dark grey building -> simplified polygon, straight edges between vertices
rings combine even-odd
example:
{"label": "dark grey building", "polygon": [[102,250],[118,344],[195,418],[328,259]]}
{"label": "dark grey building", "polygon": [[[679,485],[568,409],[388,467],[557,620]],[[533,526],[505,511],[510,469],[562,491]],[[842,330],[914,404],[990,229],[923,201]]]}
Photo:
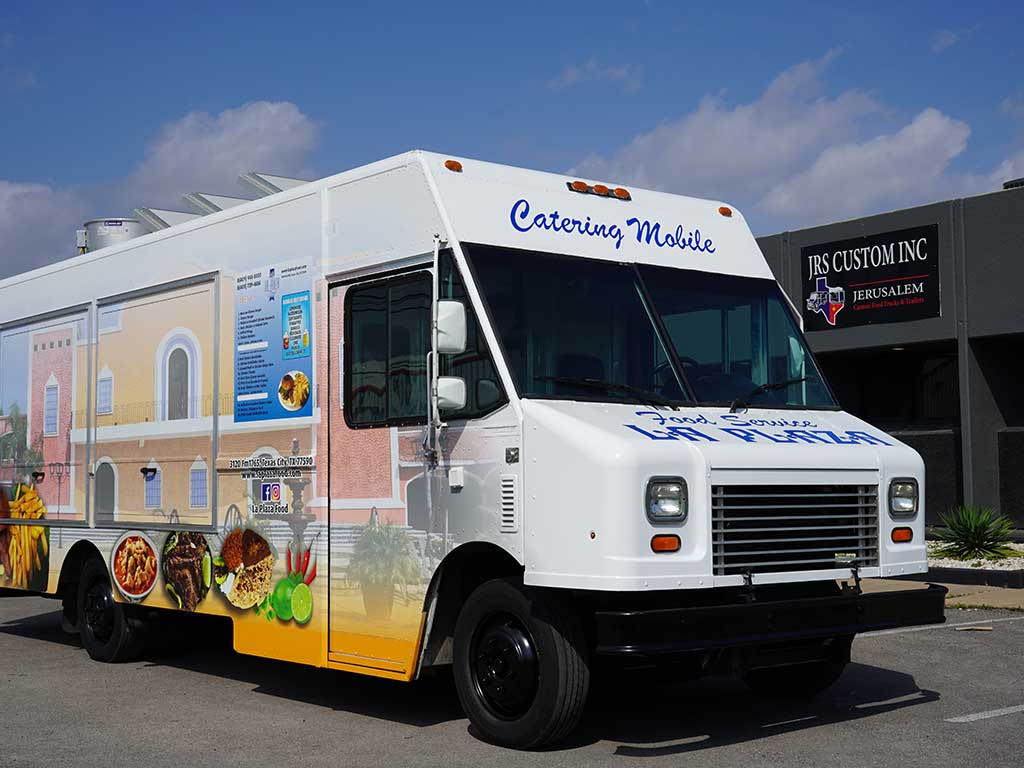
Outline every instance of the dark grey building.
{"label": "dark grey building", "polygon": [[1010,182],[1003,191],[758,238],[758,242],[774,273],[804,318],[809,341],[843,407],[917,448],[927,462],[926,501],[929,522],[936,522],[939,513],[961,503],[989,506],[1009,515],[1024,529],[1024,304],[1018,300],[1024,292],[1024,183]]}

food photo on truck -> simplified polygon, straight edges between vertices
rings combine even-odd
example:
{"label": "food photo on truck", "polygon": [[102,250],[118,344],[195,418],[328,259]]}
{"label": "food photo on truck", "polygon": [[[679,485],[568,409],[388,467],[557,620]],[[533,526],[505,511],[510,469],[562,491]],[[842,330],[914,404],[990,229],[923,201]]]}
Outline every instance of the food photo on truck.
{"label": "food photo on truck", "polygon": [[[405,682],[448,670],[475,734],[495,744],[528,750],[563,741],[577,728],[601,659],[628,666],[668,665],[680,677],[730,671],[763,695],[813,696],[839,679],[858,632],[944,622],[944,587],[866,593],[860,580],[925,573],[924,464],[914,449],[840,409],[803,336],[800,315],[778,286],[740,211],[723,203],[417,151],[274,193],[0,281],[0,587],[59,598],[64,625],[97,661],[118,662],[140,654],[144,625],[154,610],[228,616],[237,652]],[[837,303],[825,285],[818,304]]]}

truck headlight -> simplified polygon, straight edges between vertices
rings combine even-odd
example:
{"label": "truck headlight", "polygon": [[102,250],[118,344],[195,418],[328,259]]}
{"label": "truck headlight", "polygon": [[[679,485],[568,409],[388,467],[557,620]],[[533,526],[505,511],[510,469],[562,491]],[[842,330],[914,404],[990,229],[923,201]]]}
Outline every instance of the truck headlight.
{"label": "truck headlight", "polygon": [[654,477],[647,482],[645,506],[647,515],[650,521],[655,523],[668,522],[682,522],[686,520],[688,512],[687,484],[682,477]]}
{"label": "truck headlight", "polygon": [[889,488],[889,505],[890,515],[894,518],[911,518],[916,515],[918,508],[918,501],[919,493],[917,480],[913,478],[896,478],[891,481]]}

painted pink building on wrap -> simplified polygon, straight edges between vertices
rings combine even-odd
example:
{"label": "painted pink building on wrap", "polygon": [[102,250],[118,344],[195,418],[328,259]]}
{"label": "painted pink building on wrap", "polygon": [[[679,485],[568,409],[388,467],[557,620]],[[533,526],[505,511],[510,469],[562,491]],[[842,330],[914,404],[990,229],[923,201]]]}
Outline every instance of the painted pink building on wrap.
{"label": "painted pink building on wrap", "polygon": [[30,370],[27,427],[29,446],[34,449],[41,446],[44,474],[41,491],[46,502],[48,517],[67,516],[77,513],[73,508],[72,499],[74,484],[75,448],[71,440],[73,415],[71,406],[77,378],[75,348],[77,337],[76,324],[71,323],[31,333],[29,343]]}

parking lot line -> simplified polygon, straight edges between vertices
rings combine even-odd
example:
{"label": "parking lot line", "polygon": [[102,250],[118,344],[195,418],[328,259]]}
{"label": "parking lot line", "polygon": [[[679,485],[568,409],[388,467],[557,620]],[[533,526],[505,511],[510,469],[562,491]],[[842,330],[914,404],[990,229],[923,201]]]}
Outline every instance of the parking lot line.
{"label": "parking lot line", "polygon": [[881,630],[863,633],[856,636],[859,638],[917,632],[930,630],[943,629],[966,626],[995,624],[993,623],[1024,621],[1024,616],[1008,617],[952,623],[934,624],[923,626],[895,629]]}
{"label": "parking lot line", "polygon": [[946,719],[946,722],[953,723],[965,723],[1024,712],[1024,704],[1016,706],[993,710]]}

